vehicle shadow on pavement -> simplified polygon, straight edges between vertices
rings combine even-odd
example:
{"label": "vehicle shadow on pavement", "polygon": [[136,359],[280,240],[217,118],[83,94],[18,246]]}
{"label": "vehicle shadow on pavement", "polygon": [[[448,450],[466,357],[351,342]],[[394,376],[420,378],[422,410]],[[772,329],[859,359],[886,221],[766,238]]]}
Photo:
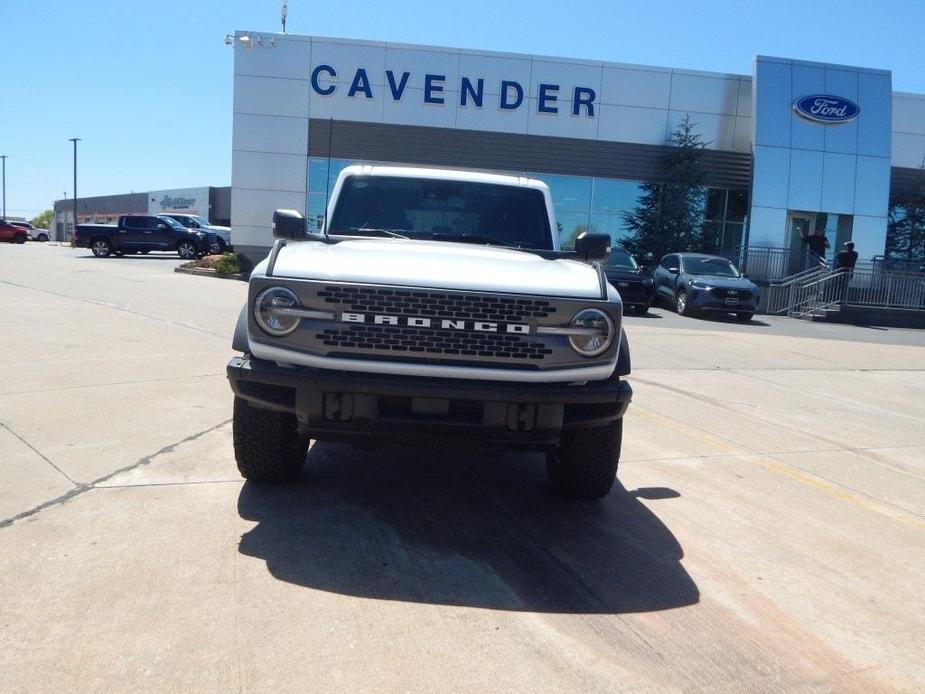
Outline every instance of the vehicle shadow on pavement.
{"label": "vehicle shadow on pavement", "polygon": [[699,590],[682,565],[683,550],[673,535],[639,499],[672,499],[680,494],[660,487],[629,492],[618,483],[604,501],[593,503],[566,502],[552,495],[546,486],[541,455],[469,456],[447,449],[408,447],[371,451],[324,443],[311,448],[301,482],[287,487],[244,483],[237,503],[240,517],[258,523],[241,537],[239,552],[264,560],[275,579],[316,589],[367,598],[507,610],[564,613],[630,613],[675,608],[699,602]]}

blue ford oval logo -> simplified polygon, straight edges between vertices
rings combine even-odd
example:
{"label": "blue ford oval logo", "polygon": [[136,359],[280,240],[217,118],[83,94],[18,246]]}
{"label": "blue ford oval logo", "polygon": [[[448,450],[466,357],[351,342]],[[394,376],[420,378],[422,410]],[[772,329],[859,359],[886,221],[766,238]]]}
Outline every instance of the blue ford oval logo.
{"label": "blue ford oval logo", "polygon": [[849,100],[839,97],[828,95],[811,95],[802,97],[794,102],[793,108],[799,115],[812,121],[829,124],[845,123],[855,119],[861,110],[857,105]]}

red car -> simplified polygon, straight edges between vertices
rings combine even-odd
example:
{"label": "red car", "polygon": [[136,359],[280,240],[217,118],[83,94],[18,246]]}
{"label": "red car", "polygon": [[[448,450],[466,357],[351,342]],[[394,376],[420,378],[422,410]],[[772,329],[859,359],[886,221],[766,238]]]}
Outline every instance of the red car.
{"label": "red car", "polygon": [[0,219],[0,242],[4,241],[16,243],[25,243],[27,239],[27,231],[20,227],[16,226],[5,220]]}

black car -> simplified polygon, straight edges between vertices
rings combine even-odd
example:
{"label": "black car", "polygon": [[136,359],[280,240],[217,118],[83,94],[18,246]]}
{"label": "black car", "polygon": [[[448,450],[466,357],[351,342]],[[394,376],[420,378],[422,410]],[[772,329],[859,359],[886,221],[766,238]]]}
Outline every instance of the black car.
{"label": "black car", "polygon": [[652,304],[655,292],[653,279],[646,274],[638,265],[635,260],[624,248],[614,247],[603,268],[608,281],[619,293],[624,305],[631,307],[640,314],[646,313]]}
{"label": "black car", "polygon": [[673,305],[680,315],[690,315],[699,311],[733,313],[745,323],[751,320],[759,302],[759,291],[757,286],[742,275],[733,263],[724,257],[692,253],[673,253],[663,257],[653,272],[657,297]]}

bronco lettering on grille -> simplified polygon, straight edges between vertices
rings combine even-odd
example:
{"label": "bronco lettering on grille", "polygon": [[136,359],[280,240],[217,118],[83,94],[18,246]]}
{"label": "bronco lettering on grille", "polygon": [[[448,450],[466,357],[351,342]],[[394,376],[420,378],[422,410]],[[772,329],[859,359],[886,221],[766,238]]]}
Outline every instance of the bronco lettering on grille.
{"label": "bronco lettering on grille", "polygon": [[340,322],[380,325],[401,326],[416,328],[486,332],[503,332],[513,334],[531,334],[531,326],[527,324],[469,320],[406,316],[402,316],[341,312]]}

